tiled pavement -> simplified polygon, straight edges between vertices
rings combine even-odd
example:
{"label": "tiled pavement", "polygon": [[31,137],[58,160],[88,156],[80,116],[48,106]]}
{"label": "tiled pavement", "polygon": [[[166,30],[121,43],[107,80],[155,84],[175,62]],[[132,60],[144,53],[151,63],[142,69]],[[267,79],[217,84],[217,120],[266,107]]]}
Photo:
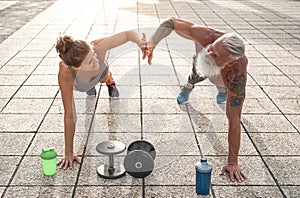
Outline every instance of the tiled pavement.
{"label": "tiled pavement", "polygon": [[[0,158],[1,163],[0,194],[4,197],[197,197],[195,191],[195,172],[194,165],[200,154],[205,155],[213,166],[212,186],[209,197],[300,197],[300,124],[299,120],[300,116],[300,1],[284,0],[244,0],[240,1],[228,0],[183,1],[177,0],[117,0],[111,1],[57,0],[51,6],[31,20],[0,44],[0,129],[1,133]],[[217,175],[221,167],[226,161],[227,149],[227,124],[225,114],[225,106],[216,104],[215,100],[216,90],[208,81],[198,84],[193,92],[189,104],[181,106],[177,105],[176,97],[189,72],[194,43],[180,38],[174,33],[161,42],[154,55],[153,63],[150,67],[145,60],[141,60],[140,53],[135,45],[129,43],[108,53],[108,58],[120,91],[120,99],[109,101],[106,86],[98,85],[99,94],[95,97],[89,97],[75,91],[75,99],[78,117],[75,139],[75,151],[82,157],[83,163],[68,171],[59,170],[54,177],[43,177],[39,155],[43,147],[55,146],[61,159],[63,152],[63,109],[57,82],[58,58],[54,48],[55,40],[60,33],[65,33],[88,41],[128,29],[136,29],[150,36],[161,21],[170,16],[176,16],[226,31],[236,31],[244,37],[249,60],[247,94],[242,117],[242,139],[240,153],[240,166],[249,179],[242,183],[231,183],[226,176]],[[142,138],[154,143],[157,153],[154,172],[144,179],[134,179],[130,175],[114,180],[106,180],[97,176],[96,169],[100,164],[108,162],[108,158],[96,152],[96,144],[109,139],[122,141],[128,146],[131,142]],[[116,157],[116,161],[123,162],[125,153]]]}

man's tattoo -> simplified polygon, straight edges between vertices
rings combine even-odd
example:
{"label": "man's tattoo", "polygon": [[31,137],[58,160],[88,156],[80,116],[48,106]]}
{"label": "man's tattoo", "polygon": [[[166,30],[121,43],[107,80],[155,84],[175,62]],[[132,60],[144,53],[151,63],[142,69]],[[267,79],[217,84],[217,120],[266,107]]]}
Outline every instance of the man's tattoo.
{"label": "man's tattoo", "polygon": [[174,29],[174,24],[172,18],[169,18],[169,19],[160,24],[160,26],[159,27],[151,38],[150,41],[151,41],[156,45],[164,38],[170,34]]}
{"label": "man's tattoo", "polygon": [[242,103],[244,98],[242,97],[231,97],[230,100],[230,105],[233,107],[240,106]]}
{"label": "man's tattoo", "polygon": [[225,75],[224,82],[226,86],[231,92],[236,94],[236,96],[230,98],[230,105],[234,107],[239,106],[241,105],[245,97],[246,78],[244,75],[240,74],[239,75],[237,70],[232,70],[234,71],[229,72]]}
{"label": "man's tattoo", "polygon": [[236,71],[231,71],[233,72],[229,72],[225,77],[225,82],[224,82],[227,86],[227,87],[230,91],[234,93],[238,96],[240,96],[244,97],[245,95],[246,77],[245,77],[242,75],[238,75],[238,72]]}

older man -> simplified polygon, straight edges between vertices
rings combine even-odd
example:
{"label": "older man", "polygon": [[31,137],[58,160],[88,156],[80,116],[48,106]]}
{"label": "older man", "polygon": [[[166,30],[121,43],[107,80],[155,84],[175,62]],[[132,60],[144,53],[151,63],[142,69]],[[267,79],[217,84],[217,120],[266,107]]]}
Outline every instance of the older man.
{"label": "older man", "polygon": [[[230,179],[232,182],[236,180],[241,183],[246,177],[239,168],[238,160],[238,156],[240,145],[241,128],[240,123],[242,107],[245,97],[245,90],[247,74],[247,67],[248,61],[244,53],[245,51],[245,46],[241,37],[235,33],[224,33],[211,28],[200,26],[188,21],[172,17],[161,23],[157,30],[148,42],[147,48],[144,52],[148,57],[148,62],[150,65],[153,55],[153,51],[155,47],[161,40],[169,35],[173,30],[182,37],[189,39],[194,40],[196,44],[196,54],[194,57],[192,71],[188,78],[187,82],[182,89],[176,101],[181,104],[187,102],[189,95],[194,87],[195,83],[205,80],[207,78],[219,88],[219,99],[217,96],[217,102],[222,102],[226,100],[226,114],[229,122],[228,137],[229,148],[227,162],[223,167],[220,174],[224,174],[225,172],[229,172]],[[223,95],[225,99],[222,99],[222,93]]]}

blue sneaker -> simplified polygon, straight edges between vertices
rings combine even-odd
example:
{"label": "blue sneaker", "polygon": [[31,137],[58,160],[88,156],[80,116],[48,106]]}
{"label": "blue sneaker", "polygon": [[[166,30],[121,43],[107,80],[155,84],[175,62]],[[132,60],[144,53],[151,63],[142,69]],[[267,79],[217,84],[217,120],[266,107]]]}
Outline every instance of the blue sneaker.
{"label": "blue sneaker", "polygon": [[181,90],[181,91],[178,96],[177,99],[178,104],[186,104],[184,103],[188,102],[189,96],[192,91],[194,87],[194,86],[193,84],[191,89],[190,87],[190,89],[186,87],[186,85],[184,85],[184,86]]}
{"label": "blue sneaker", "polygon": [[219,92],[216,97],[217,103],[220,104],[227,102],[226,101],[226,92],[224,93]]}

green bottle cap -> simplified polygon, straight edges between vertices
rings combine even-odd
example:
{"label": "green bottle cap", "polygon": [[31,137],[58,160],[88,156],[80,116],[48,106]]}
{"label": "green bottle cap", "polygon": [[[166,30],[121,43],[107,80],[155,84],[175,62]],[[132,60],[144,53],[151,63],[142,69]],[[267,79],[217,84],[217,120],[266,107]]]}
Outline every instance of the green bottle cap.
{"label": "green bottle cap", "polygon": [[56,157],[57,157],[57,153],[53,147],[49,147],[51,148],[43,148],[41,153],[40,156],[41,158],[47,160],[52,159]]}

